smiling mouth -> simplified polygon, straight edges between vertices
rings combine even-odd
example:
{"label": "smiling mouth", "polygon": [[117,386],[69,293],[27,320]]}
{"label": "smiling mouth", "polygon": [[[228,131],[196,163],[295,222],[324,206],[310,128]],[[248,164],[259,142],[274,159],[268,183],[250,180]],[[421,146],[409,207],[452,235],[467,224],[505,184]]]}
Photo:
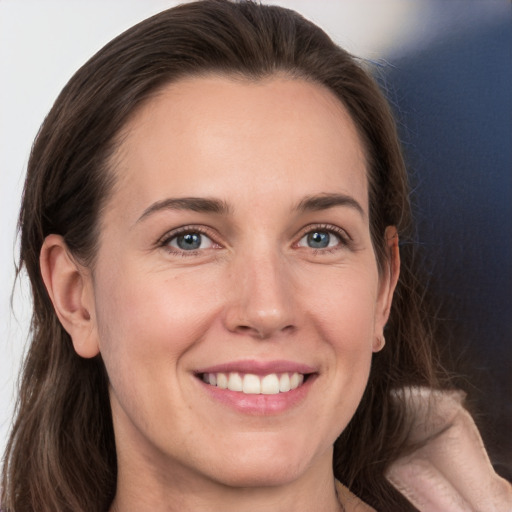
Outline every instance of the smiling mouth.
{"label": "smiling mouth", "polygon": [[205,383],[218,388],[238,392],[245,394],[255,394],[272,395],[289,392],[301,386],[309,375],[296,372],[272,373],[265,375],[258,375],[249,373],[229,372],[231,373],[218,372],[216,373],[202,373],[199,376]]}

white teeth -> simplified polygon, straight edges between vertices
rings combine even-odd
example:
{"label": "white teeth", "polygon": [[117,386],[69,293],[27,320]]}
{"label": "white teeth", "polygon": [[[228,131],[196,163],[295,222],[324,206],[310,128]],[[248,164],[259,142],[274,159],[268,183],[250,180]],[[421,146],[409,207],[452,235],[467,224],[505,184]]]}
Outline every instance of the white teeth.
{"label": "white teeth", "polygon": [[225,373],[218,373],[217,376],[217,384],[216,382],[217,387],[224,389],[227,389],[228,385],[228,379]]}
{"label": "white teeth", "polygon": [[243,391],[243,385],[241,376],[237,373],[230,373],[229,375],[227,388],[232,391]]}
{"label": "white teeth", "polygon": [[237,372],[232,372],[228,374],[219,372],[220,373],[206,373],[202,375],[202,380],[208,384],[233,391],[242,392],[246,394],[275,394],[287,392],[301,386],[304,380],[304,375],[296,372],[290,374],[286,373],[278,374],[274,373],[262,376],[251,374],[240,374]]}
{"label": "white teeth", "polygon": [[243,378],[243,393],[248,394],[260,394],[261,390],[261,384],[260,379],[258,376],[251,374],[246,374]]}
{"label": "white teeth", "polygon": [[278,394],[280,390],[279,387],[279,380],[276,374],[267,375],[261,379],[261,394]]}
{"label": "white teeth", "polygon": [[290,387],[292,390],[297,388],[298,386],[302,384],[303,380],[303,374],[293,373],[290,379]]}
{"label": "white teeth", "polygon": [[290,391],[291,387],[290,386],[290,378],[288,373],[284,373],[286,374],[282,374],[279,380],[279,391],[281,392],[285,392]]}

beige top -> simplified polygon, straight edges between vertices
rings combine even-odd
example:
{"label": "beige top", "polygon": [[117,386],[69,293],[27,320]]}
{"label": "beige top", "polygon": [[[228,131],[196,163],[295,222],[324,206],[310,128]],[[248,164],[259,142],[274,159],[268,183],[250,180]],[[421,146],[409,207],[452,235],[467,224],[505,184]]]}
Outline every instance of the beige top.
{"label": "beige top", "polygon": [[[470,415],[462,405],[464,395],[460,392],[445,392],[433,391],[426,388],[413,388],[406,391],[404,396],[409,410],[412,427],[410,437],[411,443],[424,443],[421,448],[395,461],[390,468],[387,475],[388,481],[421,512],[512,512],[512,485],[495,473],[475,424]],[[355,496],[345,487],[337,481],[337,490],[340,501],[347,512],[361,512],[376,511]]]}

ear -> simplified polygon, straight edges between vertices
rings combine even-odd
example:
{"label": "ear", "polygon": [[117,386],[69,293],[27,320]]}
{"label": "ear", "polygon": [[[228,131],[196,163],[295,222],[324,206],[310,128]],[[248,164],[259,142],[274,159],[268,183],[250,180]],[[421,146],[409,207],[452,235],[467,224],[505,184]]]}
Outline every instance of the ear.
{"label": "ear", "polygon": [[385,342],[384,337],[384,328],[388,320],[391,308],[394,292],[398,281],[400,270],[400,257],[398,243],[399,238],[396,227],[392,226],[388,226],[384,233],[387,256],[387,260],[379,281],[379,294],[377,304],[373,351],[377,352],[383,348]]}
{"label": "ear", "polygon": [[99,352],[99,347],[96,324],[94,318],[94,296],[90,271],[77,263],[69,251],[66,244],[61,236],[52,234],[45,239],[40,254],[40,266],[42,277],[56,313],[62,325],[71,337],[75,351],[84,358],[90,358],[96,356]]}

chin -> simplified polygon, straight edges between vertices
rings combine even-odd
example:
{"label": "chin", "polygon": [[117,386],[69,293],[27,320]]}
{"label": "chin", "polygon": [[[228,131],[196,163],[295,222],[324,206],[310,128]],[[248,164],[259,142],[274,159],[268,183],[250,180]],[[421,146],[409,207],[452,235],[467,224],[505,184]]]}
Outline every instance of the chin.
{"label": "chin", "polygon": [[[279,446],[269,443],[264,447],[260,445],[257,450],[253,444],[252,449],[232,451],[229,458],[224,459],[216,471],[209,471],[215,479],[230,487],[244,487],[248,488],[281,486],[286,485],[300,478],[308,469],[316,464],[314,457],[308,457],[306,452],[299,447],[291,447],[289,443],[284,442]],[[332,450],[325,455],[329,458],[329,465],[332,464]],[[211,464],[210,469],[216,466]]]}
{"label": "chin", "polygon": [[229,487],[246,488],[271,487],[285,486],[298,479],[302,473],[303,468],[298,467],[295,465],[293,469],[287,466],[277,466],[268,461],[263,465],[250,464],[240,465],[232,471],[224,471],[216,475],[216,480]]}

